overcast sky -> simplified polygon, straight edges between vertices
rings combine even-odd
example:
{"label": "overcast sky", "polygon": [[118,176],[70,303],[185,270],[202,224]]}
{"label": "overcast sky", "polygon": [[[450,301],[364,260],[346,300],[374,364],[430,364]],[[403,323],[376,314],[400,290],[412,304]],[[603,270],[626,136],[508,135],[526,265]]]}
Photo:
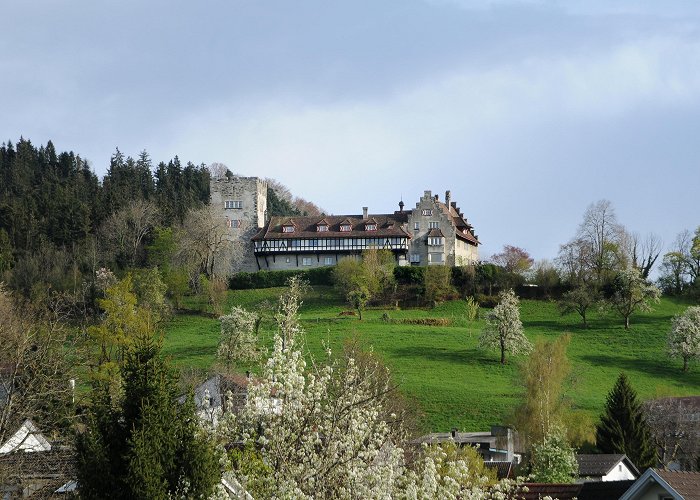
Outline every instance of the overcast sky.
{"label": "overcast sky", "polygon": [[359,213],[365,204],[374,213],[392,212],[401,198],[411,208],[425,189],[443,195],[448,188],[480,236],[482,257],[498,251],[505,244],[521,245],[536,258],[551,258],[574,233],[588,204],[600,199],[611,199],[620,221],[638,233],[656,232],[669,245],[679,231],[700,226],[698,149],[700,144],[700,2],[665,0],[634,1],[572,0],[458,0],[246,1],[28,0],[5,3],[0,34],[0,141],[27,138],[40,145],[51,139],[59,150],[72,150],[87,158],[101,177],[116,147],[133,157],[145,148],[155,161],[223,162],[238,174],[273,178],[334,214]]}

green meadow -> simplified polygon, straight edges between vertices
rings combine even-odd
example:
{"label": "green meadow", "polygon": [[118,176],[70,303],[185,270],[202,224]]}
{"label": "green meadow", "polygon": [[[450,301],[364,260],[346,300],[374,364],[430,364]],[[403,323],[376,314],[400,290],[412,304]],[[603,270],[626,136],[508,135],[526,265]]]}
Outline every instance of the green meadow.
{"label": "green meadow", "polygon": [[[509,357],[506,366],[499,365],[499,353],[477,350],[479,335],[484,325],[483,318],[473,322],[466,321],[464,301],[447,302],[433,309],[372,309],[365,312],[361,322],[356,317],[340,316],[348,308],[330,288],[318,287],[306,295],[301,311],[301,320],[306,333],[305,348],[308,357],[323,357],[326,344],[338,353],[346,339],[352,339],[381,356],[402,392],[416,405],[423,416],[422,425],[424,431],[446,431],[453,427],[468,431],[487,430],[489,425],[503,422],[519,403],[523,388],[518,383],[518,366],[523,357]],[[595,420],[603,407],[606,395],[621,371],[627,373],[642,400],[659,396],[700,394],[700,366],[692,365],[689,373],[681,373],[681,361],[668,359],[665,350],[665,341],[672,317],[690,304],[665,297],[651,312],[634,314],[630,331],[625,331],[621,319],[611,314],[591,313],[588,329],[582,329],[578,315],[560,316],[554,302],[536,301],[521,301],[521,316],[526,334],[533,342],[538,338],[551,339],[568,332],[572,335],[568,353],[573,367],[567,393],[575,406]],[[163,351],[180,367],[206,372],[213,366],[220,327],[216,319],[202,315],[179,314],[167,326]],[[228,303],[252,309],[264,301],[275,301],[283,289],[229,291]],[[405,319],[444,318],[450,321],[449,326],[425,326],[401,323]],[[269,348],[274,326],[270,320],[263,322],[262,341]],[[241,370],[256,370],[251,366],[242,366]]]}

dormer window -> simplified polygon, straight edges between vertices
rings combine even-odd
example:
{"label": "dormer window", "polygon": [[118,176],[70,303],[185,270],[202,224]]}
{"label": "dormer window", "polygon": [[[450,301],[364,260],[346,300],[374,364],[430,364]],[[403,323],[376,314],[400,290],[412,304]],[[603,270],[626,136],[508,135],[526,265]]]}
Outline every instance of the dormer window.
{"label": "dormer window", "polygon": [[376,231],[377,229],[377,224],[375,223],[367,223],[365,226],[365,230],[368,231]]}
{"label": "dormer window", "polygon": [[326,232],[329,230],[329,226],[327,224],[323,223],[317,225],[317,232]]}
{"label": "dormer window", "polygon": [[293,233],[294,231],[294,226],[292,225],[286,225],[282,226],[282,232],[285,233]]}
{"label": "dormer window", "polygon": [[340,231],[343,232],[350,232],[351,230],[351,225],[349,224],[341,224],[340,227]]}

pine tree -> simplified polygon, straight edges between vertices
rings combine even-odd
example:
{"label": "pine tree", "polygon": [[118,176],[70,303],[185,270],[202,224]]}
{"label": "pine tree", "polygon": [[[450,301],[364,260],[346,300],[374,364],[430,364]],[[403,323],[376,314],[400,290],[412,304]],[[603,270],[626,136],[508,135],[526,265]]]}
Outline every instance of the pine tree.
{"label": "pine tree", "polygon": [[159,355],[160,346],[151,339],[142,339],[128,353],[120,372],[123,391],[110,392],[109,384],[99,382],[93,393],[93,403],[90,410],[87,430],[78,436],[78,479],[81,495],[87,498],[141,498],[166,499],[174,495],[197,498],[210,496],[220,475],[217,457],[210,439],[199,428],[192,399],[181,404],[177,400],[178,391],[173,371]]}
{"label": "pine tree", "polygon": [[635,465],[641,469],[655,466],[657,461],[656,452],[652,441],[650,429],[645,419],[635,390],[631,386],[626,375],[622,373],[607,397],[605,412],[596,428],[597,447],[601,453],[625,453]]}

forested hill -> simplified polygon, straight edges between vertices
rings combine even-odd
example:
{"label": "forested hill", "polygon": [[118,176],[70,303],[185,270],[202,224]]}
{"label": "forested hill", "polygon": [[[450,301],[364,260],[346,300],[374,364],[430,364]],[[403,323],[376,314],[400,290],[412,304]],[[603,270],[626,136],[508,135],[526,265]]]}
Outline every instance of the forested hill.
{"label": "forested hill", "polygon": [[[188,212],[208,203],[210,173],[205,164],[182,163],[178,157],[155,164],[145,150],[135,158],[125,155],[117,149],[112,156],[105,176],[100,180],[85,159],[73,152],[58,152],[52,142],[38,147],[22,137],[15,145],[9,141],[0,145],[0,279],[27,293],[36,282],[32,275],[42,275],[56,286],[70,275],[100,265],[137,266],[145,264],[144,250],[155,235],[153,231],[140,241],[140,253],[135,252],[128,260],[114,254],[111,262],[98,252],[100,239],[110,232],[105,226],[112,215],[139,202],[158,210],[157,225],[160,229],[173,228],[182,224]],[[314,204],[292,196],[286,186],[268,178],[269,215],[291,215],[312,214],[320,211]],[[26,277],[23,283],[18,282],[18,276]],[[50,273],[56,273],[55,279],[51,280]],[[12,269],[22,272],[7,273]]]}

